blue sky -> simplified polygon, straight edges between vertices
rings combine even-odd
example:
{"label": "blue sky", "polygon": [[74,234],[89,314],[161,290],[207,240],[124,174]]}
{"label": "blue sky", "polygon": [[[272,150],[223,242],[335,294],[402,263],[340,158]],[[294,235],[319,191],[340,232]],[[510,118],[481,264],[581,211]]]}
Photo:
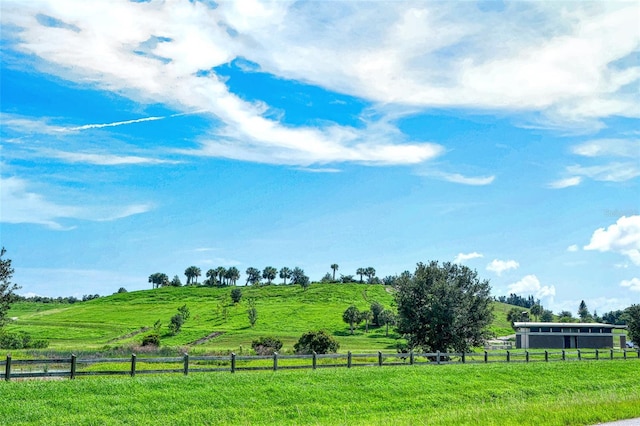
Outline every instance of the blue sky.
{"label": "blue sky", "polygon": [[123,286],[129,290],[149,288],[147,277],[156,271],[179,276],[192,264],[205,271],[218,266],[255,267],[301,267],[317,281],[337,262],[341,274],[354,274],[358,267],[373,266],[381,277],[413,269],[419,261],[454,261],[466,264],[491,281],[494,294],[534,294],[549,309],[576,311],[581,300],[598,313],[640,302],[640,35],[638,2],[354,2],[68,1],[6,1],[2,1],[1,114],[1,240],[13,262],[22,294],[58,295],[109,294]]}

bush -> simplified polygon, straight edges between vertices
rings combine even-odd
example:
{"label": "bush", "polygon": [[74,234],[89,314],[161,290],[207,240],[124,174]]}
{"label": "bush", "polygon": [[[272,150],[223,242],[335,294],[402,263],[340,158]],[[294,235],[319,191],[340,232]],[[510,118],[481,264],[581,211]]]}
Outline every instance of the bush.
{"label": "bush", "polygon": [[262,356],[269,355],[273,355],[274,352],[278,352],[282,347],[283,345],[282,341],[276,338],[272,337],[260,337],[260,338],[252,342],[252,347],[256,354]]}
{"label": "bush", "polygon": [[142,342],[142,346],[160,346],[160,337],[157,333],[154,333],[147,335],[143,338]]}
{"label": "bush", "polygon": [[5,332],[0,334],[0,349],[38,349],[47,348],[49,344],[47,340],[32,340],[31,336],[24,332],[11,333]]}
{"label": "bush", "polygon": [[325,331],[321,330],[322,331],[311,331],[303,334],[299,340],[294,346],[295,352],[301,354],[310,354],[314,352],[321,354],[330,353],[335,353],[339,348],[339,343]]}
{"label": "bush", "polygon": [[169,326],[168,326],[172,334],[177,334],[180,330],[185,321],[184,317],[180,314],[176,314],[171,318],[170,322]]}
{"label": "bush", "polygon": [[241,289],[236,287],[237,288],[232,289],[231,292],[231,298],[234,304],[235,304],[239,303],[242,297],[242,293]]}

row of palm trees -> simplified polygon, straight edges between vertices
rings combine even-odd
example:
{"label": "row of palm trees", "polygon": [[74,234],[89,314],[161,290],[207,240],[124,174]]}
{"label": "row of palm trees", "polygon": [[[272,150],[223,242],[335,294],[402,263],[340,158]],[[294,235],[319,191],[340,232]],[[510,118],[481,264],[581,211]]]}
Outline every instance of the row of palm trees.
{"label": "row of palm trees", "polygon": [[[288,267],[283,267],[279,270],[273,266],[268,266],[261,270],[254,267],[250,267],[245,271],[246,275],[246,285],[250,284],[255,285],[260,284],[263,279],[270,285],[278,277],[282,279],[282,283],[286,285],[288,279],[290,284],[295,284],[308,285],[309,279],[301,268],[295,267],[292,269]],[[234,266],[227,268],[221,266],[207,270],[204,284],[212,286],[218,285],[222,286],[227,285],[235,285],[240,278],[240,271]],[[168,286],[181,286],[182,284],[177,274],[171,281],[166,274],[160,272],[149,275],[149,283],[152,283],[153,288]],[[185,269],[184,274],[187,278],[186,285],[198,285],[198,279],[202,274],[201,268],[194,266],[190,266]],[[360,282],[363,282],[363,276],[367,277],[369,282],[373,282],[375,277],[376,271],[373,267],[357,268],[356,274],[360,276]],[[333,270],[332,279],[335,282],[339,265],[334,263],[329,267]]]}

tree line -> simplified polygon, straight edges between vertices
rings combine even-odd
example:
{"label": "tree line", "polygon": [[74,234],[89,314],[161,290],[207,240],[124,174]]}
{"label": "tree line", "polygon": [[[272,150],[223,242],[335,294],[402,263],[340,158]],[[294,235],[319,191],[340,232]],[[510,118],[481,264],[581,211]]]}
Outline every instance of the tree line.
{"label": "tree line", "polygon": [[[271,285],[277,277],[282,278],[282,284],[300,285],[305,288],[312,283],[302,268],[297,267],[291,268],[287,267],[277,268],[270,265],[261,270],[254,267],[248,267],[245,271],[246,278],[245,285]],[[355,276],[359,276],[359,282],[364,284],[366,276],[366,283],[373,284],[384,284],[391,285],[395,282],[396,276],[390,276],[381,280],[377,277],[375,268],[371,267],[357,268],[355,275],[341,275],[336,279],[336,273],[340,266],[334,263],[330,266],[331,272],[327,272],[320,282],[325,283],[349,283],[358,282]],[[228,267],[221,266],[206,270],[203,286],[235,286],[241,277],[240,270],[234,266]],[[179,287],[184,285],[177,274],[171,280],[166,273],[157,272],[149,275],[148,282],[152,284],[152,289],[170,286]],[[198,285],[198,278],[202,276],[202,269],[196,266],[190,266],[185,269],[186,285]]]}

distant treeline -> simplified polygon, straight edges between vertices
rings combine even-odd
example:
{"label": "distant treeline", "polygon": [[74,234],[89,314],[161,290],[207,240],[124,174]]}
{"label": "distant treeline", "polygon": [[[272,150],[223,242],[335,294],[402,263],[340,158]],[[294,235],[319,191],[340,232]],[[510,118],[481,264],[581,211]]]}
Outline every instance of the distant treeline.
{"label": "distant treeline", "polygon": [[26,302],[49,303],[55,303],[72,304],[91,300],[96,299],[102,297],[98,294],[93,295],[89,294],[90,295],[83,295],[82,299],[71,296],[67,297],[57,297],[35,296],[26,297],[24,296],[16,295],[15,298],[16,301]]}
{"label": "distant treeline", "polygon": [[500,296],[496,298],[497,301],[503,303],[523,307],[528,309],[537,304],[540,305],[540,300],[535,300],[533,296],[531,295],[526,298],[513,293],[508,296]]}

